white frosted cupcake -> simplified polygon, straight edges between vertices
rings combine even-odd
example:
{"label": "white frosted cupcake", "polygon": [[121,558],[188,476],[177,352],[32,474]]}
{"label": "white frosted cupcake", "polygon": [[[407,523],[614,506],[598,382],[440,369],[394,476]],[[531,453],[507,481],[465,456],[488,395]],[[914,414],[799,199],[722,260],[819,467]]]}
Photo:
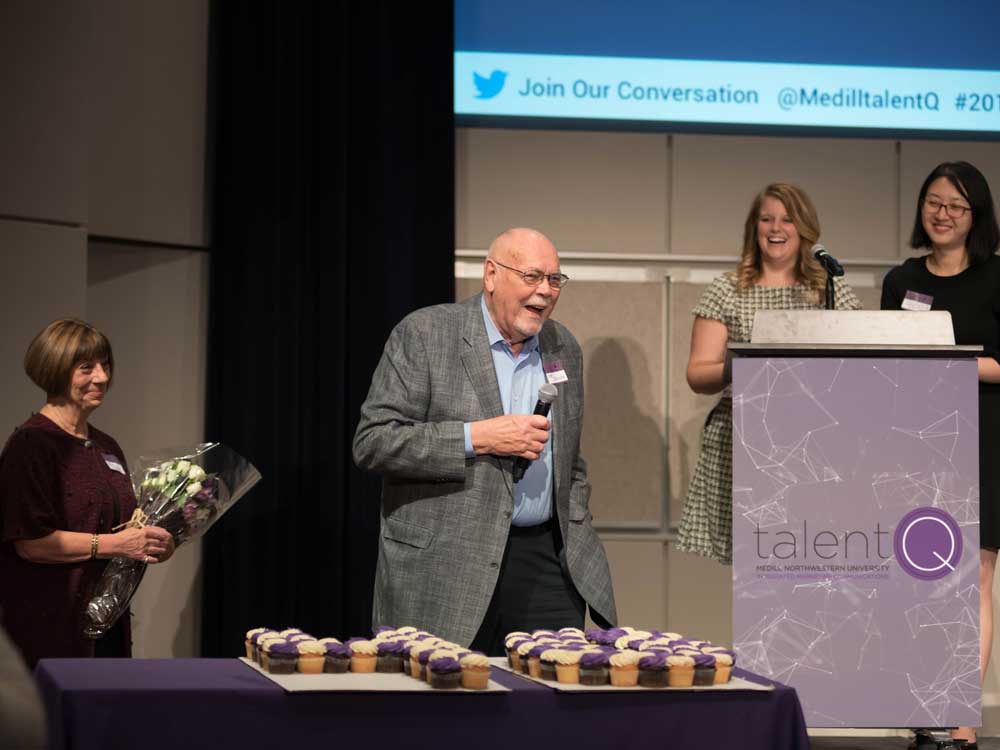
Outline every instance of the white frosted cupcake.
{"label": "white frosted cupcake", "polygon": [[610,655],[609,660],[609,674],[611,686],[632,687],[638,684],[638,664],[640,657],[639,652],[630,649],[626,649]]}
{"label": "white frosted cupcake", "polygon": [[567,684],[579,684],[580,680],[580,660],[583,652],[576,650],[557,650],[554,656],[557,682]]}
{"label": "white frosted cupcake", "polygon": [[295,642],[299,653],[297,664],[297,671],[304,674],[321,674],[324,670],[326,651],[326,646],[318,641],[313,640],[309,641],[301,641]]}
{"label": "white frosted cupcake", "polygon": [[489,659],[481,653],[470,653],[462,657],[460,661],[461,669],[461,687],[468,689],[485,689],[488,685],[490,673]]}
{"label": "white frosted cupcake", "polygon": [[365,640],[360,640],[349,644],[352,652],[350,671],[357,673],[371,673],[375,672],[377,660],[378,646],[371,641]]}

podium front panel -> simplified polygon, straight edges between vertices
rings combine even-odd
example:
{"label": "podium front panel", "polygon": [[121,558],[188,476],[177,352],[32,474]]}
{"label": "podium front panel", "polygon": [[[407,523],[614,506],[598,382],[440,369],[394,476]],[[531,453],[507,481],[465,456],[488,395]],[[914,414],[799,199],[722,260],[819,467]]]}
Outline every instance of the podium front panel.
{"label": "podium front panel", "polygon": [[981,707],[978,580],[979,528],[978,376],[975,360],[816,357],[793,359],[738,357],[733,365],[733,634],[739,665],[797,688],[809,727],[919,727],[980,726]]}

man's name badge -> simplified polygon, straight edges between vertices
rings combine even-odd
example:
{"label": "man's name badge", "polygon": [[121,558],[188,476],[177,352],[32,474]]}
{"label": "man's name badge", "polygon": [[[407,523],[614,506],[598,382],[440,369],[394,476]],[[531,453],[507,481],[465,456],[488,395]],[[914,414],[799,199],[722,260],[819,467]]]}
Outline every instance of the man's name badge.
{"label": "man's name badge", "polygon": [[567,382],[568,378],[561,362],[557,360],[543,363],[543,367],[548,383],[554,385]]}
{"label": "man's name badge", "polygon": [[928,311],[932,308],[933,297],[912,291],[907,291],[904,299],[901,305],[902,309],[914,311]]}
{"label": "man's name badge", "polygon": [[116,471],[125,476],[125,469],[119,461],[117,457],[112,454],[105,453],[103,456],[107,466],[114,471]]}

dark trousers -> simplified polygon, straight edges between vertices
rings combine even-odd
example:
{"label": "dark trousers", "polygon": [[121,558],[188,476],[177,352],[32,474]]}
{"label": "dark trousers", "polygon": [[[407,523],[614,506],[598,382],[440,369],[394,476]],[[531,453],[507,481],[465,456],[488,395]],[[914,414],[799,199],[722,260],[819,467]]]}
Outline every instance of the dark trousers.
{"label": "dark trousers", "polygon": [[482,624],[471,645],[471,649],[481,651],[491,656],[504,656],[504,638],[508,632],[584,626],[586,603],[577,591],[560,560],[562,542],[557,522],[553,519],[539,526],[511,528],[497,584]]}

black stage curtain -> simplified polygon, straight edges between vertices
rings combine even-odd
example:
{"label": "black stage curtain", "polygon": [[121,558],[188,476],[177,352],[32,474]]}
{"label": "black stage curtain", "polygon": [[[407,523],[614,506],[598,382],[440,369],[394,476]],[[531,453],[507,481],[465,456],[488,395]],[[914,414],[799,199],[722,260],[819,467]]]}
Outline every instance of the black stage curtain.
{"label": "black stage curtain", "polygon": [[318,636],[362,635],[368,633],[378,526],[379,480],[355,469],[350,455],[359,410],[389,330],[410,310],[454,299],[454,136],[452,110],[452,3],[381,3],[368,0],[260,0],[254,3],[216,2],[212,8],[210,59],[214,154],[206,434],[245,455],[263,472],[263,481],[208,533],[203,544],[202,654],[228,657],[241,651],[244,631],[254,626],[298,626]]}

